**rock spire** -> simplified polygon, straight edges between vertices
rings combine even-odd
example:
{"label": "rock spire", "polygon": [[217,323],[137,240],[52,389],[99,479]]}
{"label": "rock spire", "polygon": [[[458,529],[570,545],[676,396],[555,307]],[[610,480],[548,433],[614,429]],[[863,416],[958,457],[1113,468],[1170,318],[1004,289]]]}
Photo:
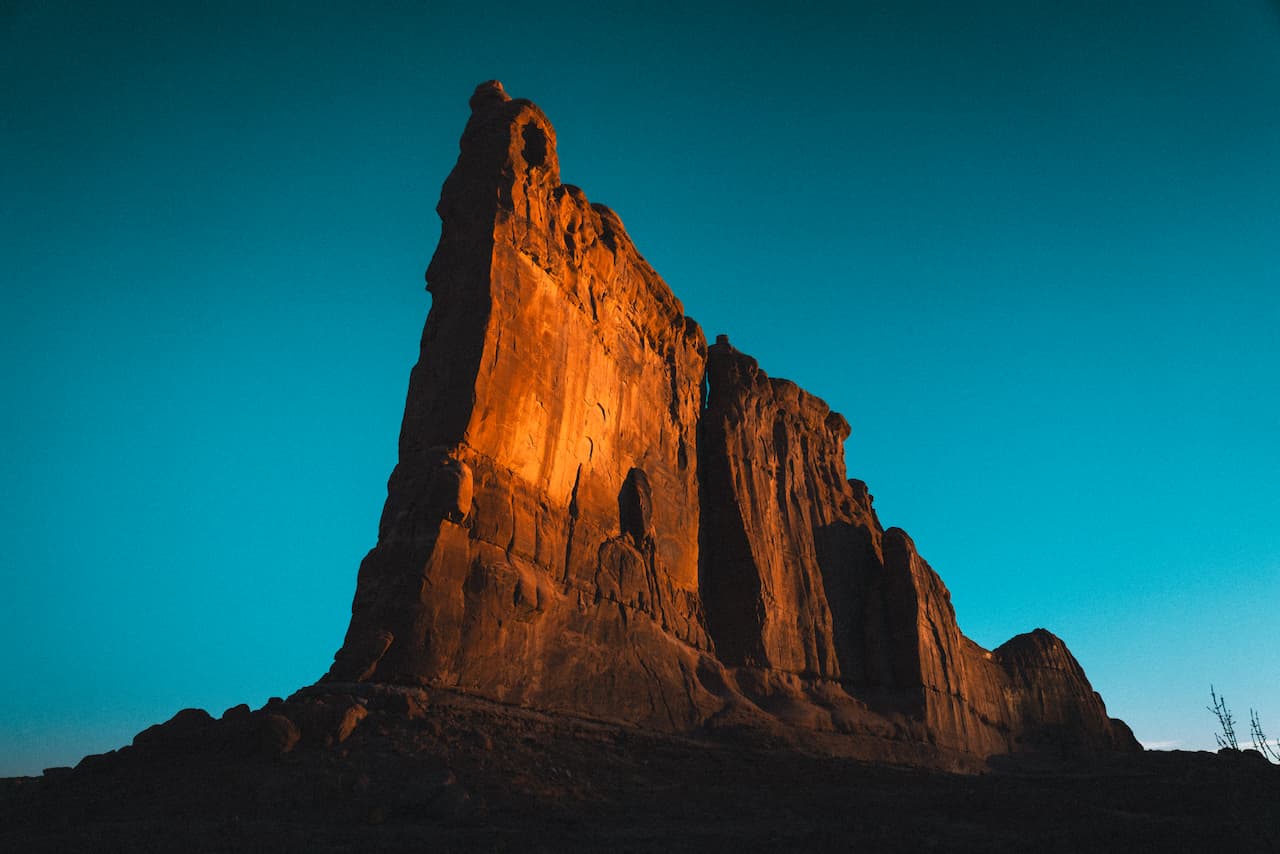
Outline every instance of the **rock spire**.
{"label": "rock spire", "polygon": [[441,239],[426,275],[433,300],[414,369],[377,544],[361,564],[350,627],[326,681],[443,685],[508,702],[682,732],[740,723],[843,745],[850,753],[905,758],[924,752],[969,759],[1039,749],[1087,752],[1138,749],[1128,727],[1110,718],[1065,644],[1042,628],[987,652],[960,633],[946,588],[900,528],[882,529],[865,483],[847,478],[843,455],[849,424],[823,401],[787,380],[773,378],[721,336],[709,347],[702,330],[632,243],[616,214],[560,180],[555,131],[541,109],[488,80],[475,90],[458,160],[440,195]]}

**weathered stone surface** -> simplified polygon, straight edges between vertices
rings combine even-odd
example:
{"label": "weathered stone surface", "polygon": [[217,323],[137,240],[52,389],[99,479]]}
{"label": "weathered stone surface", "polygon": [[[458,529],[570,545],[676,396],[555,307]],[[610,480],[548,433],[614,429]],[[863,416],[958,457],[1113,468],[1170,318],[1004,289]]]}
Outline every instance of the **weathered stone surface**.
{"label": "weathered stone surface", "polygon": [[848,423],[822,401],[787,381],[771,378],[723,337],[708,349],[709,398],[700,433],[703,515],[703,601],[718,656],[726,663],[838,680],[839,689],[886,715],[901,714],[921,723],[929,740],[947,749],[982,756],[1069,742],[1074,750],[1134,747],[1132,735],[1114,726],[1064,644],[1044,631],[1014,639],[992,655],[960,633],[946,587],[902,529],[882,530],[864,482],[844,478],[843,444],[849,433]]}
{"label": "weathered stone surface", "polygon": [[1010,724],[1025,746],[1043,746],[1069,753],[1083,750],[1128,749],[1134,742],[1133,734],[1123,721],[1107,718],[1102,698],[1093,690],[1081,667],[1061,639],[1044,629],[1016,636],[992,652],[1005,671],[1012,686]]}
{"label": "weathered stone surface", "polygon": [[554,131],[541,110],[491,84],[478,87],[458,162],[441,196],[442,239],[427,274],[434,304],[423,337],[423,355],[412,375],[400,443],[377,546],[362,565],[350,632],[330,675],[340,680],[442,682],[505,699],[618,715],[669,727],[692,726],[713,703],[693,678],[698,651],[708,648],[698,596],[698,495],[696,439],[706,341],[669,289],[636,251],[615,214],[559,180]]}
{"label": "weathered stone surface", "polygon": [[703,473],[703,597],[709,626],[722,661],[828,678],[863,675],[868,666],[858,634],[866,626],[858,607],[861,591],[852,587],[861,566],[878,558],[878,523],[868,501],[861,505],[844,474],[843,443],[850,433],[846,420],[823,402],[789,381],[770,378],[752,358],[735,350],[724,336],[711,348],[708,363],[709,398],[700,436],[700,463]]}
{"label": "weathered stone surface", "polygon": [[440,195],[441,241],[426,274],[433,301],[412,379],[377,545],[361,565],[350,628],[326,681],[453,687],[500,700],[680,731],[748,725],[909,744],[976,757],[1048,745],[1084,750],[1136,747],[1128,730],[1112,722],[1061,641],[1015,639],[991,654],[960,634],[947,590],[902,530],[881,528],[865,483],[847,479],[842,449],[850,426],[823,402],[790,382],[770,377],[724,338],[708,349],[702,331],[632,244],[616,214],[560,181],[555,132],[542,111],[491,82],[477,88],[456,165]]}

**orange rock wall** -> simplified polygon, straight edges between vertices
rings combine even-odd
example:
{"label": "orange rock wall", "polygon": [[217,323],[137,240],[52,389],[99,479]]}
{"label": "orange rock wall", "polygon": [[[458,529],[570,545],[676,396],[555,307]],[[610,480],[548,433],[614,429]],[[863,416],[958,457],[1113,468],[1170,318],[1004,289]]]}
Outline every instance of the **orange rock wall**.
{"label": "orange rock wall", "polygon": [[[490,88],[477,91],[458,162],[441,195],[442,239],[427,275],[434,302],[411,381],[396,470],[392,477],[378,545],[363,564],[348,638],[334,663],[333,678],[448,682],[510,699],[640,717],[667,726],[684,725],[696,714],[681,664],[707,645],[697,592],[699,518],[696,439],[706,347],[701,330],[632,244],[616,215],[560,182],[553,129],[538,107]],[[681,697],[663,696],[673,684]]]}

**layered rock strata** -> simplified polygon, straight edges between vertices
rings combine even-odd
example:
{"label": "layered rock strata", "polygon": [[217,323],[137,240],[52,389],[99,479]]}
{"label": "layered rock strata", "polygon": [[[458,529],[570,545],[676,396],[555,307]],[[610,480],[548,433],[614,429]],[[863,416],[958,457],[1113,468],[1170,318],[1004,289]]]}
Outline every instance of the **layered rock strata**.
{"label": "layered rock strata", "polygon": [[476,88],[458,160],[440,195],[441,241],[426,275],[433,300],[412,379],[377,545],[361,565],[348,635],[326,680],[449,686],[510,702],[686,732],[731,716],[849,737],[892,739],[975,757],[1045,746],[1083,751],[1137,748],[1124,725],[1111,719],[1062,641],[1039,629],[988,653],[960,634],[946,588],[901,529],[882,530],[864,483],[846,479],[843,450],[849,424],[826,404],[788,381],[771,378],[724,337],[708,348],[702,330],[632,244],[616,214],[560,181],[554,130],[542,111],[491,82]]}

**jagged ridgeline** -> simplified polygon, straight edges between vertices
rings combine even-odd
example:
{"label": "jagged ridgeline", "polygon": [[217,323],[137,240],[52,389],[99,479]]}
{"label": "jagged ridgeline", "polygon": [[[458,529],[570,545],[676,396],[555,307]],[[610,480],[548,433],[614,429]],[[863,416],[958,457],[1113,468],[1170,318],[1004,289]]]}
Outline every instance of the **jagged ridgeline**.
{"label": "jagged ridgeline", "polygon": [[448,686],[503,701],[680,732],[746,725],[821,739],[865,756],[974,758],[1039,749],[1084,752],[1139,749],[1127,726],[1111,718],[1063,642],[1040,628],[988,652],[960,633],[946,588],[901,529],[880,527],[866,485],[846,477],[843,444],[850,431],[844,418],[794,383],[770,377],[723,336],[709,347],[702,330],[636,249],[616,214],[560,181],[555,132],[542,110],[491,81],[476,88],[457,161],[437,205],[443,233],[426,276],[433,300],[410,385],[394,470],[376,544],[360,568],[349,631],[325,681]]}

